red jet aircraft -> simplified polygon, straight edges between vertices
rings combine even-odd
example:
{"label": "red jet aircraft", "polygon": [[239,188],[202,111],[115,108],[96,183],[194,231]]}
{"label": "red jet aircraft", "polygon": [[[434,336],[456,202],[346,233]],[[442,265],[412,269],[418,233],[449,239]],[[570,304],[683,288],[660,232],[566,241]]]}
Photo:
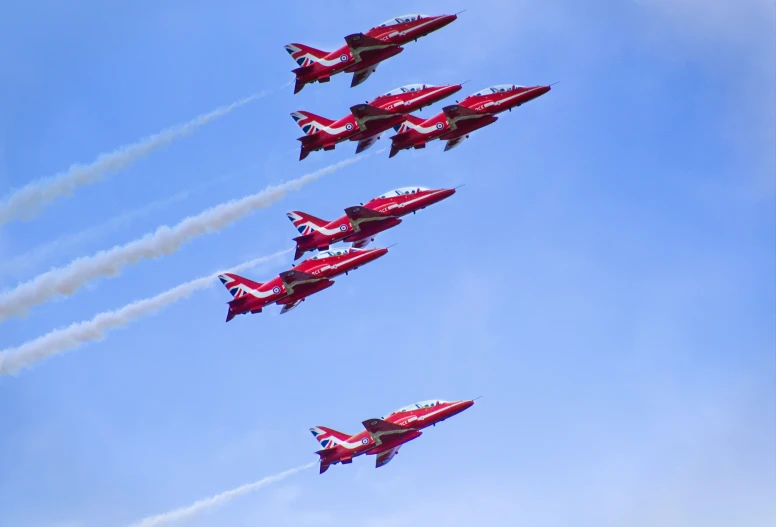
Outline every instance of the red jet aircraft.
{"label": "red jet aircraft", "polygon": [[300,160],[304,159],[313,151],[322,150],[333,150],[336,144],[347,140],[359,142],[355,153],[359,153],[370,147],[379,139],[382,132],[399,125],[406,119],[405,115],[432,104],[449,96],[461,89],[461,84],[437,86],[422,84],[413,84],[400,87],[377,97],[370,102],[350,107],[351,114],[335,121],[304,111],[291,112],[291,116],[306,135],[297,139],[301,142]]}
{"label": "red jet aircraft", "polygon": [[444,151],[448,151],[461,143],[473,131],[493,123],[498,119],[495,114],[517,107],[550,91],[551,86],[538,86],[526,87],[515,85],[498,85],[480,91],[467,97],[458,104],[445,107],[440,113],[426,120],[410,115],[404,123],[393,128],[399,133],[391,137],[392,145],[389,157],[396,155],[400,150],[414,148],[424,148],[427,142],[436,139],[447,141]]}
{"label": "red jet aircraft", "polygon": [[331,222],[325,221],[300,211],[288,212],[287,216],[301,235],[293,239],[297,244],[294,260],[299,259],[306,251],[325,250],[332,244],[342,241],[353,243],[353,247],[362,248],[372,241],[376,234],[402,223],[401,217],[415,212],[455,194],[455,189],[438,189],[432,190],[421,187],[405,187],[388,192],[361,205],[345,209],[345,215]]}
{"label": "red jet aircraft", "polygon": [[331,465],[339,463],[346,464],[352,463],[353,458],[363,454],[376,455],[376,469],[386,464],[398,453],[400,446],[422,435],[421,429],[434,425],[467,409],[474,404],[473,400],[450,402],[439,400],[431,400],[410,405],[400,409],[384,418],[367,419],[362,423],[366,430],[353,436],[325,427],[314,427],[309,429],[324,448],[316,452],[320,457],[320,474],[324,473]]}
{"label": "red jet aircraft", "polygon": [[331,76],[341,72],[354,73],[351,87],[358,85],[367,79],[376,69],[379,63],[403,51],[401,46],[439,29],[456,20],[457,15],[448,15],[432,16],[413,14],[391,19],[363,33],[357,33],[344,37],[347,44],[330,53],[297,43],[289,44],[284,47],[300,67],[291,71],[296,75],[296,80],[294,93],[298,93],[307,83],[328,82]]}
{"label": "red jet aircraft", "polygon": [[386,254],[389,249],[383,248],[369,249],[343,248],[322,252],[302,262],[265,283],[258,283],[232,273],[220,274],[219,278],[234,298],[228,304],[229,306],[226,323],[239,314],[260,313],[264,307],[274,303],[283,306],[281,314],[288,312],[311,295],[329,287],[334,284],[332,278],[349,272]]}

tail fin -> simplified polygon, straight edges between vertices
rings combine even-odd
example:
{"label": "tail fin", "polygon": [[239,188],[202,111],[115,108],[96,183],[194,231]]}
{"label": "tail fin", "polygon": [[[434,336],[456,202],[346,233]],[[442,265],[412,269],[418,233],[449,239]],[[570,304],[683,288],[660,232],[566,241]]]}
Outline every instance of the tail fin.
{"label": "tail fin", "polygon": [[331,126],[336,121],[305,111],[297,111],[291,113],[291,116],[299,127],[308,135],[314,134],[323,128]]}
{"label": "tail fin", "polygon": [[330,223],[326,221],[306,213],[299,211],[293,211],[286,214],[289,219],[300,234],[303,236],[309,235]]}
{"label": "tail fin", "polygon": [[414,129],[419,126],[423,124],[425,120],[411,114],[405,116],[405,121],[400,124],[393,127],[397,133],[404,133]]}
{"label": "tail fin", "polygon": [[301,67],[307,67],[317,62],[328,55],[328,53],[303,44],[293,43],[285,46],[286,51],[290,54],[293,60]]}
{"label": "tail fin", "polygon": [[[351,436],[326,427],[317,426],[309,429],[313,435],[319,442],[324,449],[324,450],[333,448],[340,442],[347,441]],[[323,458],[325,454],[319,451],[319,455]]]}
{"label": "tail fin", "polygon": [[255,282],[235,274],[229,273],[225,273],[217,276],[234,298],[239,298],[248,293],[248,290],[259,288],[262,284],[258,282]]}

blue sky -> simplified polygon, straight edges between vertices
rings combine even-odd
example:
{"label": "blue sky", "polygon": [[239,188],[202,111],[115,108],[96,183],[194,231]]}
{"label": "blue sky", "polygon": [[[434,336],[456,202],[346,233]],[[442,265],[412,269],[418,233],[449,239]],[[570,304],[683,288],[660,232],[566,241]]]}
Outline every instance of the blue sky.
{"label": "blue sky", "polygon": [[[121,526],[316,459],[309,425],[324,425],[355,434],[362,420],[422,399],[484,397],[471,410],[427,432],[379,471],[367,457],[319,476],[313,469],[199,517],[187,525],[453,525],[770,525],[774,521],[776,345],[776,90],[773,5],[763,2],[641,0],[632,2],[480,1],[473,5],[436,2],[354,2],[289,4],[177,2],[127,4],[28,2],[6,7],[0,26],[0,184],[1,194],[244,96],[288,82],[294,65],[281,46],[292,41],[333,50],[345,35],[403,13],[467,12],[445,29],[410,45],[356,89],[344,75],[293,96],[290,87],[246,106],[122,171],[55,203],[32,222],[8,224],[0,230],[0,260],[129,214],[130,220],[0,277],[3,288],[214,206],[353,156],[354,144],[297,161],[299,131],[288,114],[301,109],[338,119],[351,105],[403,84],[469,82],[465,92],[500,83],[538,84],[561,81],[549,94],[502,117],[449,153],[433,143],[424,150],[371,157],[322,179],[218,233],[202,236],[167,258],[144,262],[0,325],[0,349],[11,348],[54,329],[154,294],[198,276],[289,247],[295,232],[283,214],[294,209],[331,219],[345,208],[402,185],[465,186],[459,193],[378,237],[379,245],[398,244],[387,256],[347,277],[285,317],[269,312],[224,324],[226,291],[216,286],[94,342],[0,381],[0,527],[64,527]],[[290,262],[277,262],[245,274],[266,280]],[[162,207],[147,205],[195,189]]]}

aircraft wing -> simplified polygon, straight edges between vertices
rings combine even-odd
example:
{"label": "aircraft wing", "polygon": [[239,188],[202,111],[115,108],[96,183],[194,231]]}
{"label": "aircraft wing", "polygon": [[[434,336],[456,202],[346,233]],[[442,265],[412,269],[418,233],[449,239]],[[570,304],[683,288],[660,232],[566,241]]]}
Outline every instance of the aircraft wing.
{"label": "aircraft wing", "polygon": [[279,274],[288,295],[291,295],[300,290],[305,288],[305,286],[322,281],[328,281],[327,279],[315,276],[311,274],[302,272],[297,270],[289,270]]}
{"label": "aircraft wing", "polygon": [[283,307],[280,312],[281,315],[286,313],[298,306],[303,300],[302,298],[291,303],[283,305]]}
{"label": "aircraft wing", "polygon": [[374,241],[375,237],[373,236],[371,237],[365,238],[352,243],[352,247],[360,249],[366,247],[370,242]]}
{"label": "aircraft wing", "polygon": [[369,148],[376,142],[380,139],[380,135],[376,135],[366,139],[360,140],[357,147],[356,152],[357,154]]}
{"label": "aircraft wing", "polygon": [[375,55],[379,55],[384,50],[391,48],[396,48],[399,46],[383,41],[379,40],[361,33],[355,33],[345,37],[346,42],[354,58],[355,62],[369,61],[374,59]]}
{"label": "aircraft wing", "polygon": [[393,458],[398,452],[401,445],[381,453],[376,456],[376,460],[375,469],[383,466],[390,462]]}
{"label": "aircraft wing", "polygon": [[364,420],[362,423],[365,428],[370,434],[375,435],[400,434],[412,431],[413,429],[406,427],[378,418]]}
{"label": "aircraft wing", "polygon": [[451,130],[456,130],[458,122],[468,120],[475,120],[489,117],[489,114],[480,112],[469,108],[457,105],[452,105],[443,108],[442,111],[444,112]]}
{"label": "aircraft wing", "polygon": [[355,72],[352,79],[351,86],[352,88],[364,82],[370,75],[376,71],[376,65],[360,70]]}
{"label": "aircraft wing", "polygon": [[397,113],[389,111],[367,104],[359,104],[351,107],[350,110],[359,125],[359,129],[363,131],[368,130],[370,122],[379,121],[383,121],[386,119],[396,120],[398,118],[403,122],[403,118],[398,115]]}
{"label": "aircraft wing", "polygon": [[393,216],[375,211],[361,206],[346,207],[345,212],[349,220],[354,231],[359,232],[363,223],[384,221],[393,218]]}
{"label": "aircraft wing", "polygon": [[468,136],[461,136],[451,140],[448,140],[444,149],[444,151],[447,151],[453,148],[454,148],[463,142]]}

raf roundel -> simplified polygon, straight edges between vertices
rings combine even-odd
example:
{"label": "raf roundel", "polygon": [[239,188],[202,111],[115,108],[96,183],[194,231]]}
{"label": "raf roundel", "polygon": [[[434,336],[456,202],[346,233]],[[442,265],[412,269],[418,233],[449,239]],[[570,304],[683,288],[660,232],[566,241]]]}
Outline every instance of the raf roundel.
{"label": "raf roundel", "polygon": [[361,442],[363,445],[367,445],[369,443],[369,439],[365,437],[365,438],[362,439]]}
{"label": "raf roundel", "polygon": [[346,62],[348,60],[348,56],[346,54],[342,54],[340,57],[340,59],[342,62]]}
{"label": "raf roundel", "polygon": [[351,123],[347,123],[346,125],[346,129],[350,131],[351,130],[353,129],[353,125]]}
{"label": "raf roundel", "polygon": [[275,286],[272,291],[273,291],[274,294],[276,294],[280,293],[280,288],[277,286]]}
{"label": "raf roundel", "polygon": [[374,426],[378,424],[378,421],[376,420],[374,420],[369,423],[371,424],[369,425]]}
{"label": "raf roundel", "polygon": [[443,123],[437,123],[436,126],[436,128],[440,130],[444,127]]}
{"label": "raf roundel", "polygon": [[344,224],[343,224],[339,226],[339,230],[343,232],[347,230],[347,226]]}

